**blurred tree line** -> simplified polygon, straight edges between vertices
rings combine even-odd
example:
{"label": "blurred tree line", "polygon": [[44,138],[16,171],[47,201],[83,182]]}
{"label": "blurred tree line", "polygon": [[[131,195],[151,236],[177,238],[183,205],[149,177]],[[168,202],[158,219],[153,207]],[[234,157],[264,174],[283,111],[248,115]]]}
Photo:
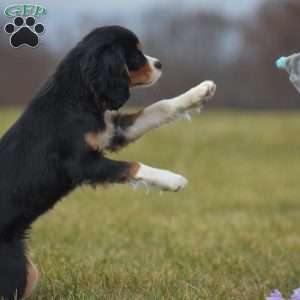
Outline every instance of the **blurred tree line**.
{"label": "blurred tree line", "polygon": [[[142,38],[146,51],[150,55],[160,58],[163,64],[164,74],[158,85],[146,90],[134,90],[131,103],[135,105],[139,104],[143,105],[163,98],[175,96],[203,80],[212,79],[218,83],[218,95],[210,105],[214,107],[243,108],[300,108],[300,96],[294,88],[289,84],[287,74],[276,69],[274,63],[279,56],[300,52],[300,39],[296,24],[300,21],[300,4],[296,1],[268,1],[263,4],[255,15],[244,20],[238,19],[233,19],[223,15],[208,13],[197,11],[189,13],[167,13],[163,11],[153,11],[144,16],[143,23],[143,34]],[[33,94],[42,84],[51,73],[64,54],[51,51],[47,44],[42,44],[34,50],[25,47],[15,50],[10,47],[7,34],[0,34],[0,59],[1,63],[0,80],[0,104],[23,104],[28,102]],[[99,26],[96,21],[94,27]]]}

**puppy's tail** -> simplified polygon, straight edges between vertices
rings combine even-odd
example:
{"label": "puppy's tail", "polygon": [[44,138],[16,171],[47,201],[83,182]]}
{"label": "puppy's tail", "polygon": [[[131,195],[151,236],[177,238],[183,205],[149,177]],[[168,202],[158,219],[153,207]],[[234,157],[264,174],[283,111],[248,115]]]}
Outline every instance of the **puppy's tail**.
{"label": "puppy's tail", "polygon": [[25,250],[23,241],[15,241],[5,242],[0,240],[0,300],[10,300],[21,299],[26,287],[26,263]]}

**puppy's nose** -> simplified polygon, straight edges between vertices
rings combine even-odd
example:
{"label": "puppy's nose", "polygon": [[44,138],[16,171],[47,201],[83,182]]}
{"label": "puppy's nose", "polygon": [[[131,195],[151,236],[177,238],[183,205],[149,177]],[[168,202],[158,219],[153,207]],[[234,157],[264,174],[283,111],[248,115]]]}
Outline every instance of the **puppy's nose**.
{"label": "puppy's nose", "polygon": [[158,59],[154,64],[155,68],[159,69],[160,71],[162,69],[162,65],[160,61]]}

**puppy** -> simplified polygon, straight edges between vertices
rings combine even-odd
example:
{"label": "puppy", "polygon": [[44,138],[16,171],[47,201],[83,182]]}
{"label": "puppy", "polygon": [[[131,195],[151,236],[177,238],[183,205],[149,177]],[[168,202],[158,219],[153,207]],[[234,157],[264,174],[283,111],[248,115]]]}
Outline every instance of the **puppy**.
{"label": "puppy", "polygon": [[38,279],[38,272],[26,252],[25,239],[32,223],[76,187],[85,184],[129,183],[142,181],[149,185],[165,190],[178,191],[186,187],[187,181],[184,177],[168,171],[153,168],[137,162],[117,161],[107,158],[104,152],[118,150],[141,137],[146,132],[178,118],[184,113],[200,110],[205,102],[214,95],[216,88],[215,83],[208,81],[204,82],[176,98],[160,101],[136,113],[131,114],[117,112],[129,98],[131,88],[153,85],[160,78],[162,66],[159,60],[143,54],[142,45],[134,33],[122,27],[112,26],[96,29],[86,36],[66,57],[61,63],[54,74],[37,94],[19,119],[0,140],[0,298],[8,300],[25,298],[31,294]]}

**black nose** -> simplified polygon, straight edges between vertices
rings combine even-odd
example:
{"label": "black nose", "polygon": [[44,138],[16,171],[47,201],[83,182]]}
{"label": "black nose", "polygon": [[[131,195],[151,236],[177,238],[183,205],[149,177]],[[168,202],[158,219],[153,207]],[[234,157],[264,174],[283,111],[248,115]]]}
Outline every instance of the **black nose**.
{"label": "black nose", "polygon": [[162,65],[160,61],[158,59],[154,64],[155,68],[159,69],[160,71],[162,69]]}

